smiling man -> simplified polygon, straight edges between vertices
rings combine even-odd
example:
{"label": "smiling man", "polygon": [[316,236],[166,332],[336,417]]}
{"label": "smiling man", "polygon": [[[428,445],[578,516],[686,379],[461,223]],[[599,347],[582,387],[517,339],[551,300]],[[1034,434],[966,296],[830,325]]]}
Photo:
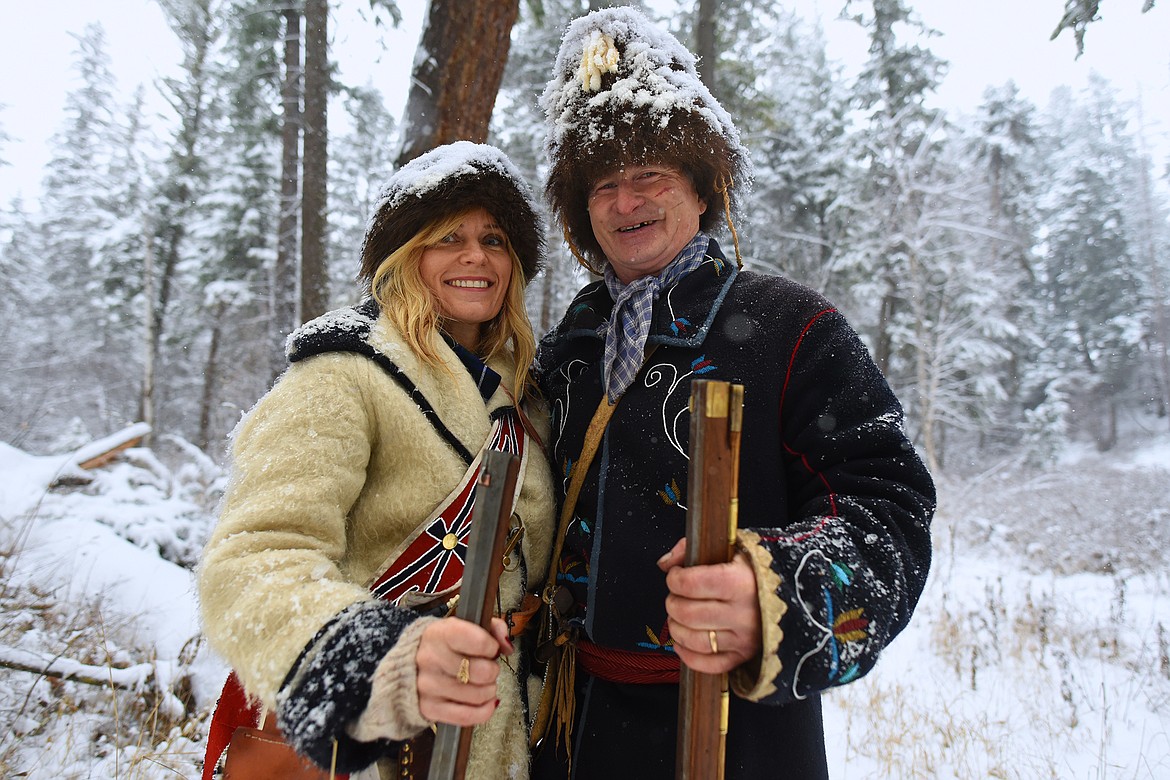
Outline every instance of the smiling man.
{"label": "smiling man", "polygon": [[610,267],[623,284],[629,284],[639,277],[658,273],[671,262],[699,230],[700,216],[707,210],[706,202],[699,198],[688,177],[680,171],[666,165],[652,166],[634,166],[621,168],[599,179],[590,193],[588,207],[591,226]]}
{"label": "smiling man", "polygon": [[[542,102],[549,121],[547,196],[579,263],[603,278],[583,288],[538,351],[536,373],[553,412],[552,452],[564,506],[570,476],[585,463],[584,482],[559,531],[565,540],[552,561],[546,598],[557,606],[547,672],[545,698],[558,704],[537,714],[535,778],[675,778],[679,661],[702,672],[731,674],[725,777],[729,780],[827,777],[819,693],[862,676],[911,617],[929,569],[934,484],[902,430],[902,409],[856,333],[824,297],[789,280],[742,269],[733,221],[739,194],[750,179],[748,155],[729,116],[700,82],[691,53],[633,9],[596,11],[569,26]],[[737,554],[728,565],[683,567],[688,467],[690,381],[699,376],[745,385]],[[592,462],[582,455],[596,411],[616,404]],[[730,261],[712,235],[726,221],[736,248]]]}

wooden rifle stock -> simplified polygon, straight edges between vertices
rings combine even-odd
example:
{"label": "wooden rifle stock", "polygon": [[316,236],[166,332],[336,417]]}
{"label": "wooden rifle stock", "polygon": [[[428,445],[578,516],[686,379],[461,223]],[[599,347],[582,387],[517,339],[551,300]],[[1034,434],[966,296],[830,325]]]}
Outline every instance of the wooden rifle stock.
{"label": "wooden rifle stock", "polygon": [[[722,381],[697,379],[692,381],[690,405],[691,414],[685,566],[725,563],[732,559],[737,528],[739,449],[742,427],[743,386]],[[720,780],[724,777],[725,751],[729,706],[728,675],[699,673],[682,664],[680,670],[679,715],[676,772],[676,780]]]}
{"label": "wooden rifle stock", "polygon": [[[502,560],[512,512],[512,501],[518,476],[520,461],[518,457],[501,451],[489,450],[484,453],[476,488],[476,496],[459,599],[454,617],[467,620],[487,629],[494,614],[498,583],[503,566]],[[437,728],[428,776],[428,780],[462,780],[465,776],[473,728],[441,723]]]}

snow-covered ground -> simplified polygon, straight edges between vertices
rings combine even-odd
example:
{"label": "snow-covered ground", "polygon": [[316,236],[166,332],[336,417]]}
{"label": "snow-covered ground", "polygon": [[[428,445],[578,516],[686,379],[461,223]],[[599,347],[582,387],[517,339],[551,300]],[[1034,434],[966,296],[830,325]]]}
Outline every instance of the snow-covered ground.
{"label": "snow-covered ground", "polygon": [[940,506],[934,527],[935,559],[927,587],[910,627],[891,646],[869,677],[827,695],[826,727],[833,778],[1170,778],[1170,437],[1161,436],[1125,453],[1072,452],[1050,471],[1023,475],[1004,463],[960,484],[940,478]]}
{"label": "snow-covered ground", "polygon": [[[185,454],[183,466],[171,471],[147,448],[128,449],[109,465],[86,473],[76,465],[109,443],[103,441],[67,456],[36,457],[0,442],[0,720],[11,726],[0,734],[0,777],[57,778],[198,778],[206,716],[226,672],[199,639],[192,570],[210,526],[222,474],[190,445],[173,441],[169,447]],[[74,675],[86,682],[61,680]]]}
{"label": "snow-covered ground", "polygon": [[[1044,473],[1023,474],[1004,464],[958,484],[942,478],[934,567],[916,617],[869,677],[826,696],[826,731],[833,778],[1169,778],[1170,761],[1170,436],[1131,450],[1125,461],[1082,452]],[[108,441],[67,456],[32,456],[0,442],[0,719],[11,727],[0,734],[0,776],[38,778],[198,778],[206,720],[226,670],[200,643],[191,571],[212,519],[224,475],[188,444],[165,439],[170,468],[151,450],[132,447],[106,467],[84,473],[76,465]]]}

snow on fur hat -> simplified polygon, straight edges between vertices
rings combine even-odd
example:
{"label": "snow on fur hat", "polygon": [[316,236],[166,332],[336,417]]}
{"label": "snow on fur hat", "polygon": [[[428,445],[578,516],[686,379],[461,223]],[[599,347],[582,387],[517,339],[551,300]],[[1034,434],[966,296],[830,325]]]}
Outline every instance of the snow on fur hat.
{"label": "snow on fur hat", "polygon": [[545,191],[569,238],[586,256],[584,264],[597,274],[604,268],[605,256],[592,231],[587,207],[589,190],[598,177],[623,164],[667,164],[689,173],[698,194],[709,206],[699,222],[702,230],[715,231],[725,210],[711,207],[713,196],[725,186],[732,212],[739,204],[734,184],[746,188],[751,176],[750,162],[731,118],[698,77],[694,56],[676,38],[652,24],[640,11],[626,7],[598,10],[574,21],[563,37],[553,76],[540,99],[548,124],[547,152],[551,161]]}
{"label": "snow on fur hat", "polygon": [[499,222],[520,260],[526,285],[542,267],[544,232],[531,190],[509,158],[496,147],[459,140],[428,151],[409,162],[393,174],[384,188],[365,233],[359,278],[368,284],[383,261],[429,224],[444,217],[475,207],[483,207]]}

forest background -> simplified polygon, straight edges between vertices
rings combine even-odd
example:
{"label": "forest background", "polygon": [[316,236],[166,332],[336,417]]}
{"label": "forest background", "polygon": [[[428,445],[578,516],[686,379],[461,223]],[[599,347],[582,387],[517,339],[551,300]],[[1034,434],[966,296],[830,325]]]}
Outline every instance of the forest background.
{"label": "forest background", "polygon": [[[1082,89],[1059,88],[1042,107],[1023,97],[1013,82],[990,85],[970,111],[942,111],[935,101],[947,64],[931,51],[929,29],[905,0],[842,0],[839,11],[858,26],[866,53],[849,73],[829,55],[824,28],[769,0],[655,2],[649,11],[701,53],[703,77],[737,121],[757,173],[736,226],[748,267],[787,275],[825,292],[860,331],[907,409],[909,431],[944,489],[937,543],[978,547],[1062,575],[1093,573],[1112,632],[1094,628],[1085,646],[1109,646],[1123,667],[1140,671],[1149,712],[1166,713],[1167,481],[1147,476],[1134,453],[1154,441],[1154,469],[1170,466],[1160,443],[1170,429],[1170,169],[1142,109],[1097,75]],[[34,205],[17,198],[0,207],[0,331],[5,346],[0,383],[0,441],[36,456],[68,455],[133,423],[145,423],[129,487],[198,494],[181,511],[157,509],[153,531],[106,516],[97,521],[186,571],[193,566],[222,482],[227,433],[283,369],[283,339],[295,324],[326,308],[353,302],[355,257],[380,185],[401,161],[437,142],[410,114],[394,117],[377,89],[329,76],[321,0],[286,8],[249,0],[158,0],[183,53],[180,68],[156,84],[169,113],[157,117],[143,86],[127,104],[115,86],[104,30],[94,23],[76,32],[75,75]],[[454,68],[501,45],[507,55],[478,66],[501,80],[494,104],[476,106],[486,139],[504,149],[537,186],[543,173],[543,124],[536,105],[567,21],[589,9],[585,2],[435,3],[432,17],[454,7],[488,9],[470,43],[418,48],[414,81],[427,61]],[[1000,624],[1025,625],[1074,722],[1083,718],[1070,660],[1078,650],[1049,650],[1058,614],[1025,584],[1006,596],[1003,572],[977,578],[975,605],[924,609],[932,642],[950,642],[955,676],[975,691],[977,671],[1005,653]],[[2,515],[5,612],[22,615],[31,599],[28,581],[13,575],[31,526],[50,520],[57,493],[99,498],[108,483],[45,479],[43,500]],[[548,269],[529,287],[529,313],[539,334],[552,325],[585,279],[551,227]],[[197,744],[209,702],[191,689],[193,675],[174,672],[164,722]],[[71,688],[9,688],[4,676],[0,701],[27,719],[31,701],[45,713],[87,699]],[[1092,48],[1094,2],[1053,0],[1053,28]],[[58,658],[97,628],[32,610],[32,620]],[[1136,752],[1163,769],[1170,759],[1163,713]],[[158,752],[157,710],[138,706],[142,722],[125,734]],[[394,25],[401,12],[390,0],[360,0],[367,24]],[[345,129],[323,144],[320,94]],[[19,765],[22,748],[0,743],[0,768]],[[44,721],[33,716],[21,734],[45,734]],[[191,666],[194,651],[186,647],[168,660]],[[1109,504],[1109,493],[1137,496],[1137,502]],[[107,667],[133,668],[132,650]],[[1022,504],[1032,515],[1022,524],[1011,513]],[[1113,766],[1102,747],[1096,768]],[[0,162],[6,148],[0,109]]]}
{"label": "forest background", "polygon": [[[1022,97],[1013,82],[988,86],[979,105],[961,113],[934,108],[948,64],[930,51],[930,31],[905,0],[840,3],[868,51],[849,75],[828,55],[824,28],[772,1],[655,3],[682,39],[706,48],[702,75],[737,120],[757,170],[738,229],[749,266],[788,275],[826,293],[858,327],[905,404],[915,440],[935,469],[977,466],[976,451],[1015,451],[1042,463],[1068,441],[1088,438],[1104,451],[1118,445],[1120,419],[1138,414],[1170,420],[1170,317],[1167,313],[1167,142],[1138,102],[1120,99],[1116,86],[1095,75],[1082,90],[1057,89],[1043,108]],[[281,370],[283,336],[310,315],[353,300],[355,256],[379,187],[396,165],[437,141],[386,108],[383,94],[366,85],[325,80],[333,115],[345,129],[319,147],[299,91],[300,55],[289,65],[289,15],[268,5],[222,0],[161,0],[183,55],[177,71],[121,103],[100,24],[76,32],[75,76],[34,204],[17,197],[0,209],[0,319],[12,369],[0,377],[0,439],[40,453],[141,419],[221,459],[226,434]],[[503,34],[429,54],[441,63],[467,61],[475,50],[502,52],[482,75],[503,79],[494,103],[468,108],[480,124],[435,132],[487,134],[539,185],[544,164],[542,118],[535,107],[566,21],[587,9],[583,2],[544,1],[476,21],[506,27]],[[548,271],[529,288],[530,313],[539,334],[548,328],[583,281],[552,226]],[[391,1],[361,5],[367,24],[393,25],[400,15]],[[1070,14],[1065,55],[1074,62],[1073,34],[1086,32]],[[147,110],[149,90],[161,92],[170,115]],[[4,112],[0,109],[0,162],[5,158]]]}

